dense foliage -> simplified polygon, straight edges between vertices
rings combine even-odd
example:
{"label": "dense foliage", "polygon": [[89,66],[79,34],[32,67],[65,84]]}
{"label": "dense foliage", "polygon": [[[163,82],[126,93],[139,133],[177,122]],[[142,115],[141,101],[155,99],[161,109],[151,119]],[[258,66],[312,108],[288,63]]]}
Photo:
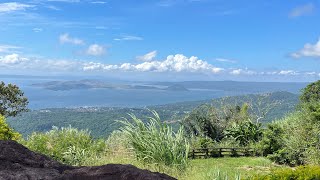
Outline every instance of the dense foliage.
{"label": "dense foliage", "polygon": [[312,83],[308,85],[307,86],[307,87],[302,90],[302,95],[300,97],[301,102],[306,103],[315,101],[319,101],[320,99],[320,80],[317,81]]}
{"label": "dense foliage", "polygon": [[20,133],[14,131],[6,122],[6,120],[4,116],[0,115],[0,140],[16,140],[16,141],[20,139],[21,138],[21,134],[18,134]]}
{"label": "dense foliage", "polygon": [[[182,122],[182,123],[188,134],[201,138],[199,139],[201,148],[206,147],[212,142],[221,142],[231,138],[231,139],[236,142],[241,146],[246,146],[251,143],[256,143],[261,139],[262,135],[261,123],[255,121],[251,121],[256,117],[249,114],[249,105],[245,103],[241,107],[238,105],[234,106],[228,105],[217,108],[213,106],[205,105],[207,106],[201,106],[197,108],[188,115]],[[211,138],[211,142],[207,140]]]}
{"label": "dense foliage", "polygon": [[188,162],[188,158],[189,144],[185,136],[184,131],[182,127],[175,133],[170,126],[166,123],[161,122],[159,115],[154,111],[152,111],[154,117],[150,117],[148,122],[145,124],[144,122],[133,115],[131,115],[132,119],[132,123],[129,120],[119,121],[124,125],[121,129],[123,133],[125,133],[128,139],[129,143],[132,147],[135,154],[137,158],[145,163],[150,164],[156,164],[163,165],[175,168],[182,170],[186,169]]}
{"label": "dense foliage", "polygon": [[70,127],[66,128],[60,128],[54,127],[53,129],[45,133],[34,133],[26,139],[28,140],[21,142],[25,145],[30,149],[34,151],[43,153],[61,162],[72,165],[82,165],[86,163],[85,161],[91,157],[94,158],[98,158],[105,153],[106,145],[104,140],[93,140],[90,134],[87,130],[78,130],[74,128]]}
{"label": "dense foliage", "polygon": [[4,82],[0,82],[0,115],[2,115],[6,117],[11,116],[15,116],[19,113],[28,111],[27,107],[28,103],[29,103],[27,98],[25,96],[24,98],[24,93],[20,90],[18,86],[11,84],[5,85],[5,83]]}

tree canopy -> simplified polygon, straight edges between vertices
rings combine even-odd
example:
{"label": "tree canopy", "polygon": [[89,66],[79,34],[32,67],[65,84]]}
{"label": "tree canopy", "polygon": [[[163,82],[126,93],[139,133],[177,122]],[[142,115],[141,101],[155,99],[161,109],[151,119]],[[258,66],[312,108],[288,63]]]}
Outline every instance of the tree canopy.
{"label": "tree canopy", "polygon": [[2,81],[0,84],[0,115],[7,117],[10,116],[15,116],[19,113],[28,111],[27,104],[28,106],[28,100],[24,95],[24,93],[20,90],[18,86],[11,84],[5,85],[4,81],[3,83]]}
{"label": "tree canopy", "polygon": [[300,97],[301,102],[306,103],[316,101],[320,101],[320,80],[317,81],[312,83],[308,85],[307,86],[307,87],[302,90],[302,93]]}

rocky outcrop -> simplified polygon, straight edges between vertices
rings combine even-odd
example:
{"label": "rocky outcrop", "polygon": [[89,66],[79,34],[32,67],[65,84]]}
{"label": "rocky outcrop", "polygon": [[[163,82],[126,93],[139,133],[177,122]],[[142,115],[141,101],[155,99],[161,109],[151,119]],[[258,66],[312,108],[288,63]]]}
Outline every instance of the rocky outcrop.
{"label": "rocky outcrop", "polygon": [[14,141],[0,141],[0,180],[57,180],[96,180],[171,180],[176,179],[164,174],[151,172],[147,170],[139,169],[131,165],[109,164],[101,166],[85,167],[74,167],[65,165],[51,159],[44,155],[37,153],[31,151],[22,145]]}

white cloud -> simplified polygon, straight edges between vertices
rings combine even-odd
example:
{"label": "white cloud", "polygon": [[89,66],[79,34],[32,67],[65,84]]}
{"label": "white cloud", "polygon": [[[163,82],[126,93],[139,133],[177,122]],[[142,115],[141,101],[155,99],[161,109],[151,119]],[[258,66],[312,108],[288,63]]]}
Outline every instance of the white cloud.
{"label": "white cloud", "polygon": [[14,2],[9,2],[7,3],[0,3],[0,13],[7,13],[17,11],[22,11],[27,9],[30,8],[34,7],[35,6],[26,4]]}
{"label": "white cloud", "polygon": [[143,38],[138,36],[124,35],[126,36],[122,36],[118,38],[113,39],[116,41],[138,41],[143,40]]}
{"label": "white cloud", "polygon": [[113,64],[109,64],[98,62],[92,62],[76,60],[46,59],[35,57],[25,57],[16,53],[12,53],[4,56],[0,56],[0,71],[3,70],[26,72],[32,72],[36,71],[43,72],[79,72],[77,73],[86,72],[100,73],[127,72],[146,72],[170,73],[195,74],[209,76],[218,75],[216,76],[230,77],[230,75],[235,78],[245,77],[246,78],[259,76],[262,77],[275,77],[277,78],[282,77],[286,78],[291,77],[299,77],[303,78],[320,76],[320,72],[309,71],[301,72],[294,70],[261,71],[261,72],[248,69],[247,68],[227,69],[220,68],[213,65],[194,56],[188,57],[181,54],[170,55],[165,59],[161,61],[156,61],[154,60],[135,64],[131,63]]}
{"label": "white cloud", "polygon": [[0,53],[6,53],[11,52],[15,50],[22,48],[21,47],[9,45],[0,45]]}
{"label": "white cloud", "polygon": [[61,60],[43,59],[35,57],[24,57],[18,54],[11,54],[4,56],[0,56],[0,68],[5,68],[6,70],[11,69],[14,71],[20,70],[43,71],[47,72],[48,71],[55,71],[59,72],[64,71],[69,71],[74,70],[81,71],[82,69],[82,62],[77,61]]}
{"label": "white cloud", "polygon": [[23,62],[28,61],[28,59],[26,58],[21,57],[17,54],[11,54],[4,56],[0,56],[0,66],[9,65],[19,64]]}
{"label": "white cloud", "polygon": [[61,44],[70,43],[70,44],[79,45],[83,45],[85,44],[83,40],[76,38],[74,38],[70,37],[68,33],[64,33],[66,34],[62,34],[59,36],[59,40]]}
{"label": "white cloud", "polygon": [[303,74],[310,76],[314,76],[318,74],[315,72],[306,72]]}
{"label": "white cloud", "polygon": [[223,58],[217,58],[214,60],[221,62],[234,63],[236,63],[236,61],[234,60]]}
{"label": "white cloud", "polygon": [[300,73],[296,71],[292,70],[282,70],[277,74],[282,75],[299,75]]}
{"label": "white cloud", "polygon": [[295,8],[289,13],[289,17],[298,17],[311,14],[314,12],[315,8],[314,4],[313,3],[310,3],[306,4],[299,6]]}
{"label": "white cloud", "polygon": [[32,30],[37,33],[40,32],[44,31],[43,30],[42,28],[33,28]]}
{"label": "white cloud", "polygon": [[232,69],[229,73],[233,75],[255,75],[258,73],[256,72],[251,70],[245,69]]}
{"label": "white cloud", "polygon": [[157,51],[155,50],[156,51],[152,51],[142,56],[137,56],[136,58],[141,61],[150,61],[154,60],[154,59],[157,55]]}
{"label": "white cloud", "polygon": [[210,64],[205,61],[201,60],[194,56],[189,58],[181,54],[175,55],[170,55],[163,61],[151,61],[145,62],[138,64],[125,63],[118,65],[111,65],[91,62],[84,65],[83,70],[111,70],[133,71],[142,72],[199,72],[220,73],[225,69],[216,67]]}
{"label": "white cloud", "polygon": [[93,44],[91,45],[90,45],[86,51],[86,53],[87,55],[98,56],[104,55],[106,53],[106,49],[102,46],[97,44]]}
{"label": "white cloud", "polygon": [[320,38],[316,44],[311,44],[309,43],[305,44],[303,48],[297,52],[291,54],[291,57],[296,58],[307,57],[320,58]]}

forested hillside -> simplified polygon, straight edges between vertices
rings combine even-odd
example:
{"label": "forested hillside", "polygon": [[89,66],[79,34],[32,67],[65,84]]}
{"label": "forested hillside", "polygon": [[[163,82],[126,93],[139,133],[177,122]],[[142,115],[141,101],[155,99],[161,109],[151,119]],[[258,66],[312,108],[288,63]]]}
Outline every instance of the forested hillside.
{"label": "forested hillside", "polygon": [[52,129],[52,126],[63,127],[71,126],[80,129],[89,129],[94,137],[106,137],[114,130],[119,128],[120,124],[115,121],[120,120],[124,117],[128,119],[130,113],[134,114],[141,119],[152,115],[148,109],[155,110],[158,112],[162,120],[166,121],[173,125],[174,127],[178,125],[180,120],[184,118],[187,114],[200,105],[205,104],[210,104],[213,106],[218,108],[227,105],[240,105],[245,102],[251,105],[253,113],[259,116],[263,116],[266,118],[261,118],[261,122],[265,123],[282,117],[291,111],[293,111],[298,101],[298,95],[286,92],[274,92],[274,93],[255,95],[238,96],[221,98],[212,100],[196,101],[185,102],[139,108],[102,107],[90,107],[68,108],[57,108],[37,110],[31,111],[14,118],[9,118],[8,121],[11,126],[19,132],[26,136],[36,131],[40,131],[43,132]]}

